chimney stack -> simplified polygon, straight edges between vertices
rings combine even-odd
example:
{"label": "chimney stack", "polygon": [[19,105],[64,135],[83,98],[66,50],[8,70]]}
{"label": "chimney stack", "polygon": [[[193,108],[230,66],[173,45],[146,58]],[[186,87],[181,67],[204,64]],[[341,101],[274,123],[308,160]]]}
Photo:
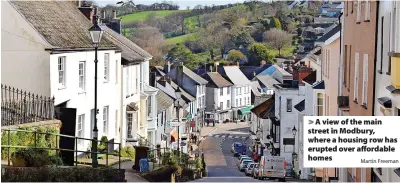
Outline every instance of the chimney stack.
{"label": "chimney stack", "polygon": [[106,11],[104,9],[102,12],[102,18],[105,19],[106,17]]}
{"label": "chimney stack", "polygon": [[170,61],[166,60],[165,62],[164,69],[164,73],[167,74],[169,73],[171,65],[170,66]]}
{"label": "chimney stack", "polygon": [[219,72],[218,71],[219,62],[217,61],[214,62],[215,68],[215,72]]}
{"label": "chimney stack", "polygon": [[78,7],[79,9],[82,5],[82,4],[81,0],[78,0]]}
{"label": "chimney stack", "polygon": [[[92,24],[93,22],[94,11],[93,7],[78,7],[78,8],[81,12],[82,13],[83,13],[85,17],[89,19]],[[80,1],[79,2],[80,4]]]}
{"label": "chimney stack", "polygon": [[112,10],[113,14],[113,19],[117,19],[116,10]]}

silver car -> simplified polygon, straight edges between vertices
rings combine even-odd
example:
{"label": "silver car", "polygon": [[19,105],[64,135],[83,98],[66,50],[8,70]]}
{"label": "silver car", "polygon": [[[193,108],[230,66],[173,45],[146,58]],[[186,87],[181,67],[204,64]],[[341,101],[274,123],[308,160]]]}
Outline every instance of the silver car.
{"label": "silver car", "polygon": [[244,160],[240,163],[239,168],[240,171],[246,171],[244,170],[248,167],[246,166],[250,163],[253,163],[253,161],[251,160]]}
{"label": "silver car", "polygon": [[251,162],[253,163],[250,163],[248,164],[246,169],[245,170],[245,175],[247,176],[252,175],[252,170],[254,169],[255,163]]}

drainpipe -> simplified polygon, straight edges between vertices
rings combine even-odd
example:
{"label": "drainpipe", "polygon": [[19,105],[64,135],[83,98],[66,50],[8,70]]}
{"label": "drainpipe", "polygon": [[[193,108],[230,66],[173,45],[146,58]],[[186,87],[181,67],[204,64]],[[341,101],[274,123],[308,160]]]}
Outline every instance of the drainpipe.
{"label": "drainpipe", "polygon": [[[342,86],[341,88],[342,79],[342,75],[343,71],[341,73],[341,68],[343,68],[343,63],[342,48],[342,44],[344,44],[342,40],[343,40],[342,38],[343,32],[342,27],[343,29],[343,21],[342,23],[341,19],[343,15],[343,13],[342,11],[339,17],[340,34],[340,62],[338,70],[338,78],[339,76],[338,83],[338,96],[341,96],[342,91],[341,93]],[[341,114],[339,114],[340,109],[338,107],[337,112],[338,117]]]}
{"label": "drainpipe", "polygon": [[[374,63],[376,63],[372,65],[374,65],[374,72],[373,84],[375,84],[376,80],[376,72],[375,74],[376,68],[377,54],[378,44],[377,46],[378,41],[378,37],[379,23],[379,5],[380,5],[379,1],[376,1],[377,5],[376,12],[376,22],[375,39],[375,46]],[[374,116],[375,105],[375,101],[376,89],[374,88],[372,96],[373,100],[372,101],[372,114],[370,115]]]}

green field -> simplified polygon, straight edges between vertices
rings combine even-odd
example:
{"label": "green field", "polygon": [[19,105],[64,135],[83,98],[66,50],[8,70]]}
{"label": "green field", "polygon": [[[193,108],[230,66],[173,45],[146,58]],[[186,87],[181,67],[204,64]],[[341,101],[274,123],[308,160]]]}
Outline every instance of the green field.
{"label": "green field", "polygon": [[145,11],[131,14],[122,16],[118,18],[122,18],[122,23],[126,23],[138,21],[142,21],[146,19],[151,13],[155,13],[156,16],[161,17],[165,17],[173,13],[177,12],[186,11],[191,11],[189,10],[163,10],[159,11]]}
{"label": "green field", "polygon": [[195,34],[193,33],[189,33],[191,34],[187,34],[171,38],[165,40],[165,44],[174,44],[181,43],[185,42],[186,39]]}

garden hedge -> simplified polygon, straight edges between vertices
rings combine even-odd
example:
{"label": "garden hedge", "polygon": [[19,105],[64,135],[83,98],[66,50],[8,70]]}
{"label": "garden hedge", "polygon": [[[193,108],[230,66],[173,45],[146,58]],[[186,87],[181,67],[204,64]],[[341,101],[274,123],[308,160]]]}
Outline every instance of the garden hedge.
{"label": "garden hedge", "polygon": [[125,177],[125,169],[99,168],[95,169],[90,167],[47,167],[7,167],[2,169],[2,174],[1,178],[2,182],[126,182]]}

